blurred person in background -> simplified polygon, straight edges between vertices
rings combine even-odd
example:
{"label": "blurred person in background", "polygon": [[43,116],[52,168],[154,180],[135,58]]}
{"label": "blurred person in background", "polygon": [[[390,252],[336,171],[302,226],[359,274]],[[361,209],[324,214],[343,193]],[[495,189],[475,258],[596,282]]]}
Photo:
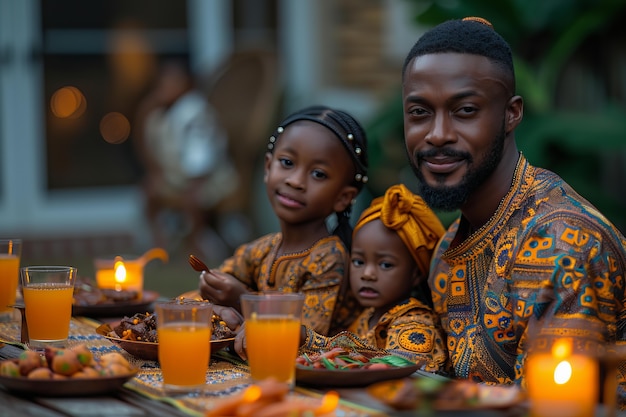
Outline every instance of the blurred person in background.
{"label": "blurred person in background", "polygon": [[137,128],[136,141],[139,156],[145,166],[145,176],[142,186],[145,197],[145,211],[156,245],[163,247],[172,247],[180,239],[185,239],[190,250],[203,253],[201,239],[207,227],[212,208],[235,191],[239,179],[228,152],[228,138],[218,122],[215,112],[202,91],[196,87],[193,75],[184,60],[169,59],[161,64],[152,90],[144,97],[138,108],[136,123]]}

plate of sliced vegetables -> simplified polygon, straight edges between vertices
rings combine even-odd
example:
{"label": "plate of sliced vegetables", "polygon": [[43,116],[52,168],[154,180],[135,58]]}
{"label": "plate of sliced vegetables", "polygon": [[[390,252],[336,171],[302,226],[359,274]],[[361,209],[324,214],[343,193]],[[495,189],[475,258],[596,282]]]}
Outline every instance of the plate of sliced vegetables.
{"label": "plate of sliced vegetables", "polygon": [[335,347],[329,350],[311,353],[302,352],[296,360],[296,383],[304,385],[316,386],[353,387],[366,386],[376,382],[406,377],[418,370],[421,366],[402,357],[388,354],[383,351],[379,351],[350,349],[341,347]]}

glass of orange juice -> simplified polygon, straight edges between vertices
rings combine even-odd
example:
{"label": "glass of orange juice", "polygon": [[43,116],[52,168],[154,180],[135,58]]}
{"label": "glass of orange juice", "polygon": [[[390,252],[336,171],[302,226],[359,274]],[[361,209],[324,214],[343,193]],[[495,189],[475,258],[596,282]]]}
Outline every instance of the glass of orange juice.
{"label": "glass of orange juice", "polygon": [[0,322],[9,321],[13,318],[13,308],[8,306],[14,305],[16,301],[16,296],[19,278],[19,269],[22,246],[22,239],[0,239]]}
{"label": "glass of orange juice", "polygon": [[30,347],[36,349],[51,346],[63,347],[68,339],[72,311],[73,291],[77,273],[77,268],[69,266],[27,266],[20,268],[20,275],[23,295]]}
{"label": "glass of orange juice", "polygon": [[265,292],[244,294],[241,297],[241,305],[245,323],[246,352],[253,381],[259,381],[272,377],[293,387],[295,383],[295,363],[300,343],[301,316],[304,300],[304,293]]}
{"label": "glass of orange juice", "polygon": [[209,366],[213,308],[212,304],[208,302],[191,300],[172,300],[174,301],[160,302],[156,303],[155,308],[157,320],[158,356],[163,378],[163,387],[165,391],[181,392],[200,391],[206,383],[206,374]]}

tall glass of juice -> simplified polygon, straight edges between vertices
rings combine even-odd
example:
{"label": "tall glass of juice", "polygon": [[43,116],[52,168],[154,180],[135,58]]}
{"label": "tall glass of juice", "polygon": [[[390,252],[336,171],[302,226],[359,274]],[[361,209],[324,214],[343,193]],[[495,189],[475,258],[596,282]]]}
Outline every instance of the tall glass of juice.
{"label": "tall glass of juice", "polygon": [[0,322],[11,321],[13,314],[13,307],[8,307],[15,304],[16,300],[16,296],[19,278],[19,269],[22,246],[22,239],[0,239]]}
{"label": "tall glass of juice", "polygon": [[293,387],[295,383],[295,362],[299,347],[302,309],[304,301],[304,293],[263,292],[259,293],[242,294],[241,299],[242,312],[245,319],[246,352],[251,374],[253,380],[259,381],[272,377]]}
{"label": "tall glass of juice", "polygon": [[165,391],[177,392],[200,391],[206,383],[206,374],[209,366],[212,323],[213,305],[208,302],[189,300],[176,300],[165,302],[160,302],[155,305],[157,320],[158,356],[163,378],[163,387]]}
{"label": "tall glass of juice", "polygon": [[41,349],[47,346],[64,347],[68,338],[71,318],[74,285],[77,273],[77,268],[69,266],[28,266],[20,268],[20,275],[25,308],[26,320],[28,328],[29,344],[32,349]]}

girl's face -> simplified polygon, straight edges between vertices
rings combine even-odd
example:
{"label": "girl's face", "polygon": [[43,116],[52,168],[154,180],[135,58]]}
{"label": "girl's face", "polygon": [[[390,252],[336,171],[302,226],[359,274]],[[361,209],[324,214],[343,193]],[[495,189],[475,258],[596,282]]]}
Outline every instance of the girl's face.
{"label": "girl's face", "polygon": [[353,235],[350,270],[350,283],[352,291],[362,306],[386,310],[400,301],[407,299],[420,278],[417,266],[408,249],[398,234],[384,226],[379,219],[368,222]]}
{"label": "girl's face", "polygon": [[266,153],[264,178],[269,200],[278,218],[287,223],[298,224],[326,219],[331,213],[344,211],[358,192],[357,188],[351,185],[355,174],[354,164],[343,144],[329,129],[317,123],[309,121],[299,121],[287,126],[276,142],[272,153]]}

